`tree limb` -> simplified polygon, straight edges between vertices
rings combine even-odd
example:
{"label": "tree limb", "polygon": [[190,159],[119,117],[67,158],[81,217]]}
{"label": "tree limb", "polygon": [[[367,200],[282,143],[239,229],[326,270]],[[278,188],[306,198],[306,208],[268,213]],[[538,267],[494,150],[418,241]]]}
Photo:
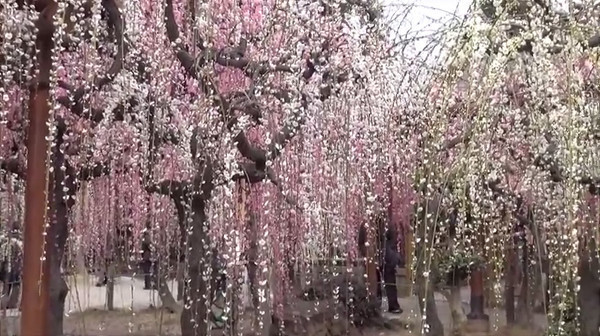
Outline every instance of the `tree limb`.
{"label": "tree limb", "polygon": [[302,206],[301,208],[297,201],[292,198],[288,195],[286,195],[281,184],[281,183],[271,168],[267,168],[266,172],[266,176],[269,181],[276,187],[287,203],[291,205],[295,208],[300,211],[303,211]]}
{"label": "tree limb", "polygon": [[239,181],[243,180],[248,182],[252,184],[264,181],[267,176],[264,170],[261,170],[257,168],[255,163],[250,162],[239,163],[238,167],[240,171],[232,176],[232,181]]}
{"label": "tree limb", "polygon": [[252,184],[264,181],[269,181],[276,187],[279,192],[284,198],[287,203],[291,205],[298,210],[302,211],[303,210],[294,199],[284,193],[281,183],[272,169],[268,167],[264,170],[257,168],[256,164],[248,162],[244,163],[240,163],[239,166],[240,172],[233,175],[233,181],[246,181],[251,184]]}
{"label": "tree limb", "polygon": [[[130,48],[129,44],[124,41],[124,24],[121,13],[115,0],[102,0],[102,5],[107,14],[107,19],[110,30],[114,33],[115,43],[117,47],[117,53],[112,64],[103,76],[98,77],[91,85],[85,84],[76,89],[72,86],[60,80],[59,85],[69,92],[67,96],[58,98],[59,103],[71,110],[71,112],[79,116],[83,116],[84,112],[83,102],[84,96],[93,90],[99,90],[114,80],[123,67],[123,61],[125,56]],[[90,112],[91,118],[97,118],[102,115],[103,110],[93,109]]]}
{"label": "tree limb", "polygon": [[291,118],[286,121],[282,129],[273,136],[267,150],[266,157],[267,161],[273,160],[280,155],[285,147],[298,132],[306,120],[304,114],[308,107],[308,102],[309,98],[303,93],[301,100],[301,108],[297,109],[292,115]]}
{"label": "tree limb", "polygon": [[170,180],[166,180],[159,183],[146,186],[146,191],[150,193],[157,193],[163,195],[174,197],[181,196],[183,193],[183,183],[179,181]]}
{"label": "tree limb", "polygon": [[445,142],[442,148],[442,150],[448,150],[452,149],[457,146],[457,145],[462,143],[465,144],[469,142],[472,134],[471,128],[463,134],[455,137]]}
{"label": "tree limb", "polygon": [[[555,183],[561,183],[568,179],[568,177],[564,171],[560,167],[556,160],[555,155],[559,148],[548,133],[545,137],[549,143],[549,145],[546,151],[538,156],[534,160],[534,165],[539,168],[548,172],[550,176],[551,181]],[[583,186],[587,186],[591,195],[600,195],[600,177],[584,176],[574,178],[577,182]]]}
{"label": "tree limb", "polygon": [[[56,100],[62,105],[70,110],[70,112],[80,117],[90,120],[94,128],[96,126],[103,121],[106,116],[105,111],[102,109],[93,108],[85,109],[82,100],[74,100],[71,95],[56,98],[58,99]],[[136,98],[132,96],[123,103],[121,103],[111,111],[114,121],[125,121],[125,115],[132,113],[134,108],[138,106],[139,102]]]}
{"label": "tree limb", "polygon": [[171,43],[177,58],[188,74],[194,78],[201,81],[203,91],[209,95],[214,94],[217,90],[199,71],[201,67],[210,62],[226,67],[231,67],[243,70],[246,75],[251,78],[271,72],[284,72],[293,73],[297,70],[284,64],[288,57],[286,57],[275,63],[268,61],[259,62],[253,61],[245,57],[247,46],[247,40],[242,38],[237,47],[225,47],[220,49],[208,48],[205,43],[206,42],[202,37],[198,36],[198,46],[202,53],[196,57],[189,52],[187,47],[180,38],[180,32],[175,19],[173,5],[173,0],[166,0],[165,21],[168,39]]}
{"label": "tree limb", "polygon": [[266,152],[262,149],[252,145],[245,135],[245,132],[241,131],[234,138],[234,142],[238,150],[242,156],[264,167],[266,160]]}

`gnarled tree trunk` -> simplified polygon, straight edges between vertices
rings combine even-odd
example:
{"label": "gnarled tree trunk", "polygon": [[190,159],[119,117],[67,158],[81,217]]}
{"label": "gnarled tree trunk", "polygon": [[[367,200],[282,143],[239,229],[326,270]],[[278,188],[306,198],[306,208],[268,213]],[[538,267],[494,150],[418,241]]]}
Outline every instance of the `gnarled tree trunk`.
{"label": "gnarled tree trunk", "polygon": [[453,327],[456,328],[463,324],[467,320],[467,316],[462,306],[461,294],[460,291],[460,286],[451,285],[447,291],[441,291],[441,293],[446,299],[449,305],[450,310],[452,319]]}
{"label": "gnarled tree trunk", "polygon": [[416,284],[416,289],[419,305],[422,314],[425,313],[424,319],[425,324],[423,332],[427,336],[444,336],[444,329],[438,314],[434,295],[436,280],[436,271],[431,263],[433,251],[429,244],[434,241],[436,233],[437,221],[445,216],[441,208],[442,196],[438,194],[425,198],[423,213],[416,212],[417,218],[415,225],[415,233],[417,240],[415,255],[417,264],[415,280]]}
{"label": "gnarled tree trunk", "polygon": [[50,277],[49,282],[49,305],[48,336],[59,336],[63,334],[63,317],[68,288],[61,270],[62,260],[68,235],[68,221],[70,210],[74,204],[74,197],[79,186],[75,181],[76,174],[74,170],[66,160],[61,148],[64,140],[64,134],[60,129],[55,136],[56,142],[52,148],[51,157],[51,165],[53,169],[50,180],[49,190],[51,194],[50,198],[49,227],[47,237],[47,258]]}
{"label": "gnarled tree trunk", "polygon": [[530,278],[532,274],[529,259],[529,247],[526,241],[524,241],[523,246],[522,268],[523,268],[518,304],[517,309],[517,323],[520,325],[525,326],[529,325],[532,321],[533,317],[532,305],[530,291]]}
{"label": "gnarled tree trunk", "polygon": [[156,279],[155,281],[157,289],[161,302],[163,308],[172,313],[181,312],[183,308],[177,302],[174,297],[168,285],[168,272],[164,269],[159,271],[155,277]]}
{"label": "gnarled tree trunk", "polygon": [[203,272],[209,265],[207,258],[209,242],[208,230],[205,227],[206,223],[205,202],[200,196],[193,196],[191,204],[191,229],[187,237],[186,246],[188,251],[186,264],[189,284],[185,289],[184,298],[184,307],[181,316],[181,322],[182,336],[205,336],[209,333],[208,307],[206,298],[209,296],[207,282],[203,280]]}
{"label": "gnarled tree trunk", "polygon": [[62,193],[56,196],[56,189],[63,187],[59,186],[55,188],[54,203],[56,207],[54,221],[51,222],[48,234],[48,250],[47,257],[50,277],[49,290],[49,303],[50,307],[49,316],[49,336],[58,336],[63,334],[63,321],[65,302],[68,291],[67,285],[65,281],[61,270],[62,258],[68,233],[68,213],[67,206],[62,200]]}
{"label": "gnarled tree trunk", "polygon": [[419,305],[421,312],[425,311],[425,328],[424,326],[425,335],[430,336],[444,336],[444,328],[438,315],[436,303],[434,297],[434,287],[432,281],[428,278],[423,276],[421,271],[417,276],[416,287]]}
{"label": "gnarled tree trunk", "polygon": [[515,254],[514,249],[511,245],[507,251],[505,271],[505,281],[504,302],[506,318],[507,324],[514,324],[515,320],[515,276],[516,278],[515,269],[516,258]]}
{"label": "gnarled tree trunk", "polygon": [[597,255],[596,244],[593,242],[586,247],[587,253],[583,253],[580,263],[578,273],[580,277],[579,285],[580,289],[578,295],[578,301],[580,316],[580,326],[581,324],[580,336],[598,336],[600,333],[600,281],[598,278],[598,273],[600,270],[600,265]]}

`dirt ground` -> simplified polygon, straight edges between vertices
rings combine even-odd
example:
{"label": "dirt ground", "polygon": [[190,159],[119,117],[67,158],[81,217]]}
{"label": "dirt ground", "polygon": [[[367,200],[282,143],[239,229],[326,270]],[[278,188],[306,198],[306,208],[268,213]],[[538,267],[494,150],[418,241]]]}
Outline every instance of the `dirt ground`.
{"label": "dirt ground", "polygon": [[[107,311],[105,307],[106,297],[105,287],[94,287],[96,279],[89,277],[71,278],[69,295],[67,299],[66,311],[71,313],[65,318],[65,335],[70,336],[180,336],[179,316],[152,307],[160,306],[160,299],[155,291],[145,291],[141,280],[129,277],[121,277],[116,280],[114,301],[115,311]],[[467,333],[452,334],[451,329],[451,315],[444,297],[440,296],[435,298],[438,305],[438,313],[446,329],[445,336],[459,335],[468,336],[536,336],[541,335],[531,330],[508,329],[502,328],[505,324],[504,312],[500,309],[487,308],[495,332],[481,334]],[[401,325],[418,325],[421,321],[420,311],[417,299],[411,296],[399,298],[401,305],[405,312],[400,316],[385,316],[397,326],[394,330],[364,330],[358,335],[367,336],[399,336],[418,335],[418,327],[410,331]],[[314,303],[308,302],[297,302],[293,309],[285,310],[294,315],[303,316],[310,316],[314,308]],[[470,292],[467,286],[461,293],[465,310],[468,311],[468,305]],[[0,316],[0,336],[4,336],[3,331],[6,327],[6,319]],[[250,323],[241,321],[238,323],[246,325],[247,334],[253,335]],[[531,326],[537,325],[543,328],[545,324],[536,317]],[[229,335],[222,330],[215,330],[214,335]],[[170,284],[174,293],[176,288],[175,284]],[[358,336],[354,332],[351,336]]]}
{"label": "dirt ground", "polygon": [[[65,335],[80,336],[173,336],[180,335],[179,318],[179,314],[171,314],[160,309],[154,309],[150,308],[133,314],[131,311],[119,310],[111,311],[92,309],[85,312],[72,314],[65,319]],[[415,334],[399,328],[396,330],[378,330],[372,329],[364,330],[362,336],[406,336]],[[228,335],[231,334],[223,330],[214,330],[212,335]]]}
{"label": "dirt ground", "polygon": [[[93,309],[80,313],[76,313],[67,317],[65,321],[65,334],[75,336],[175,336],[180,335],[179,322],[179,315],[166,312],[160,309],[149,308],[135,313],[125,310],[106,311],[106,310]],[[488,333],[473,333],[465,332],[450,334],[455,336],[541,336],[540,332],[516,327],[510,328],[504,327],[497,331]],[[393,330],[370,329],[362,330],[361,336],[412,336],[421,334],[415,330],[408,330],[399,326],[401,320],[396,323],[397,327]],[[227,335],[231,334],[221,330],[214,330],[213,335]]]}

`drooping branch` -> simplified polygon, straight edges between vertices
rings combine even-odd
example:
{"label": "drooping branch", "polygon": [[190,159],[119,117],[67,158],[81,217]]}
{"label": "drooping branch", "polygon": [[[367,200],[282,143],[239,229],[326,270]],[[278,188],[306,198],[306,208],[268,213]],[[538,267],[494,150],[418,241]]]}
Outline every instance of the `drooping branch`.
{"label": "drooping branch", "polygon": [[[545,137],[549,144],[549,145],[545,152],[536,157],[534,161],[535,166],[549,173],[551,181],[555,183],[560,183],[565,181],[569,178],[566,172],[560,168],[559,164],[556,158],[556,154],[559,148],[548,133]],[[584,176],[575,177],[575,180],[580,184],[588,187],[589,194],[600,195],[600,177]]]}
{"label": "drooping branch", "polygon": [[451,139],[445,142],[442,148],[442,150],[448,150],[452,149],[458,145],[462,143],[465,144],[469,142],[472,135],[472,131],[473,130],[469,129],[462,134]]}
{"label": "drooping branch", "polygon": [[245,181],[251,184],[267,181],[271,182],[275,186],[279,192],[284,198],[287,203],[291,205],[298,210],[302,211],[302,209],[295,200],[288,195],[285,194],[283,187],[280,181],[277,177],[274,171],[269,166],[265,169],[259,169],[255,163],[247,162],[239,164],[239,172],[233,175],[233,181]]}
{"label": "drooping branch", "polygon": [[282,185],[280,181],[277,177],[274,172],[271,168],[267,168],[267,179],[277,188],[279,192],[284,198],[287,203],[291,205],[298,210],[301,211],[303,210],[301,206],[298,203],[298,202],[291,197],[285,193]]}
{"label": "drooping branch", "polygon": [[[93,108],[86,109],[83,104],[82,100],[75,101],[71,96],[63,96],[56,98],[58,102],[65,107],[70,109],[71,112],[76,115],[91,120],[93,128],[106,118],[105,109]],[[126,115],[133,113],[134,108],[138,106],[139,102],[136,98],[132,96],[123,103],[121,103],[114,108],[111,112],[114,121],[124,121]],[[65,82],[60,81],[58,85],[66,86]]]}
{"label": "drooping branch", "polygon": [[165,180],[159,183],[146,186],[146,191],[150,193],[156,193],[167,196],[175,197],[179,197],[183,194],[184,188],[184,183],[179,181],[169,180]]}
{"label": "drooping branch", "polygon": [[305,118],[304,114],[308,107],[308,103],[309,99],[307,95],[303,94],[301,100],[301,108],[297,109],[283,126],[281,130],[274,135],[269,145],[266,155],[266,160],[273,160],[280,155],[285,147],[299,131],[301,127],[305,122]]}
{"label": "drooping branch", "polygon": [[[178,27],[175,18],[173,6],[173,0],[166,0],[165,16],[165,20],[167,36],[171,44],[180,63],[189,75],[198,80],[200,79],[200,75],[197,69],[204,64],[204,59],[200,58],[197,62],[192,55],[188,52],[186,47],[180,38],[179,28]],[[200,40],[198,45],[202,47],[205,41]]]}
{"label": "drooping branch", "polygon": [[293,73],[298,70],[285,64],[289,59],[289,57],[284,57],[276,62],[268,61],[257,62],[246,57],[247,44],[247,40],[242,38],[237,47],[225,47],[218,49],[207,47],[206,42],[202,36],[195,36],[198,41],[197,45],[200,50],[200,54],[196,56],[191,54],[185,44],[180,37],[179,27],[176,22],[174,13],[173,0],[166,0],[165,21],[167,36],[175,52],[177,58],[182,66],[191,77],[200,81],[204,93],[211,96],[217,93],[216,87],[210,80],[201,74],[199,70],[206,64],[212,63],[227,67],[231,67],[243,70],[247,77],[254,78],[272,72],[280,72]]}
{"label": "drooping branch", "polygon": [[[81,117],[86,116],[86,110],[83,104],[84,97],[90,92],[94,90],[100,90],[106,85],[112,82],[123,68],[124,64],[124,59],[130,47],[124,40],[124,24],[121,13],[115,0],[102,0],[102,5],[107,14],[107,19],[109,30],[113,33],[117,50],[116,56],[114,58],[113,62],[104,75],[99,77],[91,83],[87,83],[76,89],[70,85],[62,81],[58,84],[68,92],[67,96],[59,97],[57,101],[66,107],[73,113]],[[103,111],[98,109],[90,109],[88,117],[95,120],[103,118]]]}

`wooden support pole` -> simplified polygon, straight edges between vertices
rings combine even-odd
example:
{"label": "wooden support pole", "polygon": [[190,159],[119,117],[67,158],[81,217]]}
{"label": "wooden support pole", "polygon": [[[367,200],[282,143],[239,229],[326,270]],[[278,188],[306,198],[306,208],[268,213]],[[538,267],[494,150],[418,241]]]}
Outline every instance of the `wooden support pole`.
{"label": "wooden support pole", "polygon": [[49,109],[49,88],[47,84],[40,83],[31,90],[29,109],[29,120],[26,191],[25,196],[24,246],[23,275],[23,287],[21,305],[22,310],[21,323],[21,334],[31,336],[43,336],[47,334],[47,318],[49,303],[48,291],[49,285],[48,263],[43,262],[45,243],[44,231],[47,218],[48,162],[48,142],[47,137],[49,133],[48,125]]}
{"label": "wooden support pole", "polygon": [[406,277],[410,287],[408,296],[414,292],[413,288],[413,284],[415,279],[413,270],[412,268],[414,255],[413,244],[414,238],[413,231],[411,225],[406,225],[403,229],[405,233],[403,237],[405,263]]}
{"label": "wooden support pole", "polygon": [[478,267],[473,269],[471,274],[470,285],[471,292],[470,305],[471,311],[467,317],[472,320],[487,320],[490,318],[484,314],[484,286],[483,271]]}
{"label": "wooden support pole", "polygon": [[49,144],[48,137],[49,133],[50,91],[49,83],[52,66],[52,54],[54,27],[54,17],[58,5],[52,0],[40,0],[34,2],[35,9],[40,12],[36,25],[38,29],[36,38],[37,56],[37,69],[32,69],[33,80],[30,87],[29,107],[28,112],[29,121],[27,146],[28,150],[27,159],[25,201],[24,244],[21,310],[21,335],[34,336],[45,336],[50,334],[48,329],[50,312],[49,288],[50,280],[49,263],[43,260],[48,260],[50,256],[43,257],[45,250],[48,246],[44,232],[45,226],[47,220],[48,192],[51,181],[49,174]]}
{"label": "wooden support pole", "polygon": [[367,276],[367,280],[369,292],[371,296],[376,296],[378,292],[378,288],[379,284],[377,280],[377,262],[375,246],[377,237],[373,232],[372,228],[370,228],[371,234],[368,235],[369,239],[369,244],[367,247],[366,264]]}

